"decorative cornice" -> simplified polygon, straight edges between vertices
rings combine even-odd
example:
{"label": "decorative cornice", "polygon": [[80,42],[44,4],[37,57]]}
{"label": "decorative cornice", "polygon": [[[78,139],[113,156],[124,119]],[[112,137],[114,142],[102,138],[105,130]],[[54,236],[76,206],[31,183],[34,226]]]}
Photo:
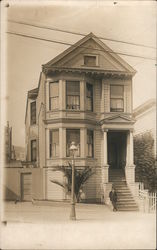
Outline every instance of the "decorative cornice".
{"label": "decorative cornice", "polygon": [[84,73],[88,75],[106,77],[114,77],[112,78],[119,77],[126,77],[126,78],[130,77],[134,75],[134,73],[125,71],[118,71],[110,70],[106,70],[95,68],[91,69],[87,68],[72,68],[64,67],[48,66],[43,68],[43,72],[47,74],[51,72],[62,73],[60,72],[65,72],[82,73],[80,74]]}
{"label": "decorative cornice", "polygon": [[98,122],[93,120],[85,119],[79,119],[63,118],[57,118],[59,119],[54,119],[44,120],[44,123],[47,124],[63,123],[72,123],[85,124],[89,124],[97,126],[99,126]]}

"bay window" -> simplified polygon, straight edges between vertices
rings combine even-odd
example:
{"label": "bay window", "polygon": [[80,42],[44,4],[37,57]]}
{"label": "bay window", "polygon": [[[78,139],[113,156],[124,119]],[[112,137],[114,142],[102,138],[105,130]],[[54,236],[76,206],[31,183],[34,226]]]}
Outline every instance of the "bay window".
{"label": "bay window", "polygon": [[91,111],[93,111],[93,85],[88,83],[86,83],[86,110]]}
{"label": "bay window", "polygon": [[66,108],[72,110],[79,110],[80,108],[80,82],[76,81],[67,81],[66,84]]}
{"label": "bay window", "polygon": [[49,85],[49,109],[51,110],[55,110],[59,108],[59,83],[57,82],[51,82]]}
{"label": "bay window", "polygon": [[70,149],[71,143],[74,142],[75,142],[76,148],[77,146],[77,151],[75,153],[75,157],[79,157],[80,155],[80,130],[78,129],[67,129],[66,132],[66,153],[67,157],[72,156]]}
{"label": "bay window", "polygon": [[59,156],[59,131],[58,129],[56,130],[50,130],[50,135],[49,133],[50,139],[49,138],[50,143],[50,148],[49,146],[50,150],[50,158],[57,157]]}
{"label": "bay window", "polygon": [[94,157],[94,150],[93,135],[93,130],[87,130],[87,157]]}
{"label": "bay window", "polygon": [[110,111],[113,112],[123,112],[124,110],[124,86],[120,85],[111,85],[110,88]]}

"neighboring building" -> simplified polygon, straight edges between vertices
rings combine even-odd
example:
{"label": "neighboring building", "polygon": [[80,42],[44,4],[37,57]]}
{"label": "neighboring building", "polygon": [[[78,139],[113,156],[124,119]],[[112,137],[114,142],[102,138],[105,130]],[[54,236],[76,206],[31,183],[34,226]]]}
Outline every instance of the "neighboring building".
{"label": "neighboring building", "polygon": [[25,161],[26,160],[25,153],[25,148],[20,146],[14,146],[14,148],[16,160],[21,161]]}
{"label": "neighboring building", "polygon": [[3,175],[3,188],[4,186],[3,193],[3,198],[7,200],[14,200],[18,198],[19,198],[20,190],[19,171],[22,167],[21,161],[19,161],[16,159],[15,148],[12,143],[12,127],[9,126],[9,122],[7,122],[7,126],[5,128],[4,141],[5,147],[5,151],[4,168],[2,173]]}
{"label": "neighboring building", "polygon": [[5,162],[8,163],[12,160],[15,160],[15,155],[14,146],[12,144],[12,127],[9,126],[9,122],[7,122],[7,126],[5,128],[4,140],[6,141],[4,141],[5,145]]}
{"label": "neighboring building", "polygon": [[132,78],[136,71],[94,35],[91,33],[85,37],[42,67],[38,88],[28,91],[25,122],[26,128],[26,159],[35,168],[26,168],[21,171],[22,186],[22,193],[23,199],[29,199],[25,190],[25,185],[29,183],[32,188],[29,193],[35,199],[58,200],[67,199],[62,188],[51,182],[51,179],[64,179],[60,172],[52,171],[57,165],[67,165],[71,158],[69,147],[73,140],[78,147],[75,157],[75,166],[80,167],[91,166],[96,169],[96,174],[92,176],[84,187],[85,196],[87,201],[100,201],[102,197],[102,189],[106,200],[108,197],[108,192],[111,187],[111,179],[114,175],[113,172],[125,170],[125,176],[127,183],[131,188],[134,193],[135,181],[135,169],[133,157],[133,132],[134,120],[132,114]]}
{"label": "neighboring building", "polygon": [[156,157],[156,101],[155,99],[151,99],[134,109],[133,113],[136,120],[136,122],[134,126],[134,135],[136,136],[140,134],[143,134],[147,132],[151,132],[152,135],[154,139],[154,154]]}

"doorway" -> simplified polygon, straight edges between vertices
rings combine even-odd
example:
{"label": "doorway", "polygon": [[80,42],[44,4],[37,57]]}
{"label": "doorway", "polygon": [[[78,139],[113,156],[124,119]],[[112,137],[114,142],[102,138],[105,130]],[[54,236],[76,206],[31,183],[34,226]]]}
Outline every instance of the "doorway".
{"label": "doorway", "polygon": [[126,163],[126,140],[127,136],[126,132],[109,131],[108,134],[108,139],[107,137],[108,145],[108,163],[111,169],[122,169],[125,167]]}
{"label": "doorway", "polygon": [[30,173],[22,173],[21,176],[21,200],[24,201],[31,201],[32,197],[32,174]]}

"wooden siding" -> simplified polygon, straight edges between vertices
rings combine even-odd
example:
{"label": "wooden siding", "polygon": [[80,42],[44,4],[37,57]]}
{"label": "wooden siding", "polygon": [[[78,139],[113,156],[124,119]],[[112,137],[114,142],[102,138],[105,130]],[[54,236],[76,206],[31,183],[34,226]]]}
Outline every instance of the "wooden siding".
{"label": "wooden siding", "polygon": [[110,85],[107,83],[105,83],[104,86],[104,112],[110,112]]}
{"label": "wooden siding", "polygon": [[129,113],[131,113],[132,109],[131,111],[131,86],[129,85],[124,85],[124,112]]}
{"label": "wooden siding", "polygon": [[63,174],[59,171],[57,171],[47,170],[46,175],[46,199],[49,200],[63,200],[64,198],[64,189],[60,186],[51,182],[51,180],[56,180],[62,182],[63,182]]}
{"label": "wooden siding", "polygon": [[101,130],[95,130],[94,133],[94,156],[97,160],[97,166],[101,166],[101,156],[102,158],[101,151],[101,144],[102,136],[103,134]]}
{"label": "wooden siding", "polygon": [[101,110],[101,82],[97,80],[98,81],[95,81],[94,87],[93,91],[94,89],[94,104],[93,102],[94,106],[93,104],[94,108],[94,112],[99,113]]}

